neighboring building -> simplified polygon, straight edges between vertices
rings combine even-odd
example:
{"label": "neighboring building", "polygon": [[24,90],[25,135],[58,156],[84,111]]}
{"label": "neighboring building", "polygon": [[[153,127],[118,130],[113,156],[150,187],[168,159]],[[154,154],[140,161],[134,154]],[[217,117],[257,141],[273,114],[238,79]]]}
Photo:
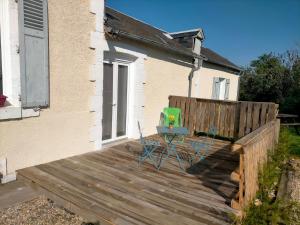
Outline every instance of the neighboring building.
{"label": "neighboring building", "polygon": [[236,100],[238,91],[239,68],[224,58],[202,46],[204,36],[201,29],[190,32],[168,33],[107,7],[104,17],[104,0],[77,1],[55,0],[0,0],[1,65],[0,76],[1,83],[0,92],[9,97],[5,106],[0,108],[0,172],[3,176],[2,182],[6,182],[15,178],[15,171],[22,168],[96,150],[102,149],[104,144],[124,138],[138,138],[137,120],[142,123],[144,135],[155,134],[161,110],[168,104],[168,95],[192,96],[197,97]]}

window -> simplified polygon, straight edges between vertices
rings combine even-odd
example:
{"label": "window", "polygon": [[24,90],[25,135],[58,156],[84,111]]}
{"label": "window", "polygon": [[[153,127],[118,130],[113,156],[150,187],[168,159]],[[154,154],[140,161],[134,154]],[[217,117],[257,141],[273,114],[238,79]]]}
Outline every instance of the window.
{"label": "window", "polygon": [[214,77],[213,80],[212,95],[212,99],[224,100],[228,100],[229,98],[229,93],[230,79],[228,79],[220,77]]}
{"label": "window", "polygon": [[[45,101],[41,103],[37,101],[43,97],[42,101],[47,98],[47,94],[43,95],[42,90],[37,93],[36,83],[47,85],[48,84],[46,79],[47,73],[46,69],[41,73],[41,67],[47,63],[35,65],[32,63],[48,59],[47,50],[43,51],[47,45],[47,42],[41,40],[47,40],[47,36],[42,34],[47,32],[47,20],[42,18],[46,28],[42,31],[40,31],[40,21],[36,21],[34,22],[29,19],[33,17],[32,10],[36,13],[40,11],[42,5],[44,10],[42,15],[46,18],[47,14],[46,10],[47,0],[37,0],[33,1],[29,0],[21,0],[17,1],[5,0],[0,0],[0,74],[0,94],[7,96],[5,107],[0,107],[0,120],[12,119],[26,117],[39,116],[39,111],[33,110],[32,108],[42,105]],[[29,12],[24,14],[25,4],[29,9],[29,4],[31,4]],[[33,77],[31,77],[24,73],[25,67],[24,61],[26,60],[26,70]],[[31,24],[36,26],[38,31],[34,32],[30,25]],[[24,80],[25,74],[26,76],[26,85],[21,84],[21,80]],[[24,95],[26,98],[25,104],[20,101],[20,97],[24,98]],[[35,93],[38,99],[33,99],[36,101],[30,101]],[[22,104],[24,106],[33,107],[28,109],[22,108]],[[26,86],[21,91],[21,85]],[[25,35],[27,35],[31,34],[31,36],[25,38]],[[29,50],[25,52],[25,45]],[[40,18],[41,16],[37,14],[34,14]],[[26,28],[24,22],[25,18],[26,20]],[[44,83],[41,79],[46,80]],[[31,40],[35,37],[35,41]],[[28,106],[29,103],[33,104]],[[37,87],[43,87],[41,85]],[[41,53],[40,55],[36,53]],[[45,57],[40,57],[41,55]],[[36,59],[40,60],[32,60]]]}

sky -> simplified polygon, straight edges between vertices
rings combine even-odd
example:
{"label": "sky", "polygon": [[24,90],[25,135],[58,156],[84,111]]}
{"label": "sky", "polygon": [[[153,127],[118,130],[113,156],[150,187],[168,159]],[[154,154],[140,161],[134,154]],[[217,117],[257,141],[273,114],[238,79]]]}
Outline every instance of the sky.
{"label": "sky", "polygon": [[106,0],[106,5],[168,32],[173,32],[198,28],[203,28],[205,36],[204,46],[210,48],[233,62],[239,66],[247,66],[253,60],[264,53],[282,53],[289,49],[300,48],[300,0]]}

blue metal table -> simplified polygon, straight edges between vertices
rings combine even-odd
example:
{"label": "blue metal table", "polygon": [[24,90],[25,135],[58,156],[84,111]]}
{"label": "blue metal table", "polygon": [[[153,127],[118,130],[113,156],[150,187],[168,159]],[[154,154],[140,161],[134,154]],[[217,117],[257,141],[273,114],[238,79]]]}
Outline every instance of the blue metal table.
{"label": "blue metal table", "polygon": [[[183,166],[182,165],[182,160],[179,155],[176,149],[176,145],[180,142],[182,142],[183,138],[189,134],[188,129],[184,127],[177,127],[171,128],[163,126],[157,126],[157,130],[158,134],[164,137],[167,144],[167,147],[163,149],[162,153],[160,158],[161,158],[160,162],[158,166],[158,170],[163,165],[164,161],[172,155],[174,155],[176,158],[178,162],[181,169],[184,170]],[[165,153],[165,157],[163,156]]]}

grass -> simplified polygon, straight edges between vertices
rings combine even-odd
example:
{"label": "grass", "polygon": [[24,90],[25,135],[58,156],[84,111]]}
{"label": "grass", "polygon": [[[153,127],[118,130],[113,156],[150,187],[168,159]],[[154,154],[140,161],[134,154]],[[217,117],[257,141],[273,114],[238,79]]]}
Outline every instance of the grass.
{"label": "grass", "polygon": [[300,135],[297,135],[296,131],[293,129],[286,129],[286,133],[287,131],[289,135],[290,149],[290,154],[295,156],[300,157]]}
{"label": "grass", "polygon": [[275,151],[269,157],[269,161],[263,166],[262,171],[259,176],[259,190],[255,200],[249,204],[249,205],[245,210],[246,217],[240,219],[236,219],[234,223],[236,224],[249,225],[293,225],[300,224],[300,204],[290,201],[277,198],[276,197],[278,190],[279,183],[282,172],[286,169],[288,159],[295,156],[300,157],[300,137],[292,129],[283,129],[280,133],[279,143]]}

